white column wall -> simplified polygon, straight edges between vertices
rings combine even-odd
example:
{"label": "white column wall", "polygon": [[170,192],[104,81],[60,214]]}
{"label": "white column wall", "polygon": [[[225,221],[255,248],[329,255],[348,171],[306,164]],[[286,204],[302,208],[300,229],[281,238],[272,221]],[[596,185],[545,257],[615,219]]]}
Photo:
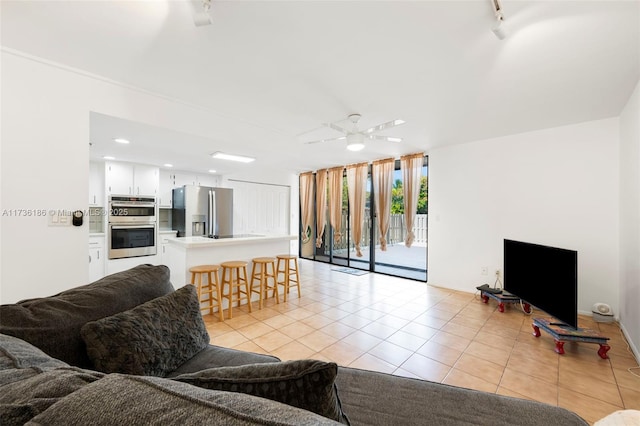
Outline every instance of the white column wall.
{"label": "white column wall", "polygon": [[[608,119],[526,133],[436,149],[429,153],[430,178],[428,279],[430,284],[474,292],[477,285],[495,280],[494,271],[503,267],[502,241],[507,238],[578,250],[578,306],[580,312],[590,312],[594,302],[603,302],[612,306],[615,312],[619,313],[619,145],[618,118]],[[481,268],[487,266],[490,275],[481,275]]]}
{"label": "white column wall", "polygon": [[620,297],[620,322],[634,352],[640,361],[640,81],[620,116],[621,156],[620,178],[621,186],[620,196],[621,216],[621,274]]}

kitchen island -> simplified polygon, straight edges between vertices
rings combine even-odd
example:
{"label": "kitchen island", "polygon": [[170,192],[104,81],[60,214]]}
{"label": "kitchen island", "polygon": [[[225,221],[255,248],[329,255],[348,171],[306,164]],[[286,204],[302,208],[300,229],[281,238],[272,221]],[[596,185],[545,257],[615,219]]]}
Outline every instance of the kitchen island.
{"label": "kitchen island", "polygon": [[167,238],[167,260],[166,264],[171,270],[171,281],[176,288],[189,283],[191,278],[188,269],[193,266],[208,264],[219,264],[226,261],[241,260],[249,262],[247,270],[249,278],[251,273],[251,259],[257,257],[274,257],[279,254],[289,254],[291,250],[291,241],[297,240],[297,236],[293,235],[265,236],[257,235],[244,235],[236,237],[216,239],[201,237],[179,237]]}

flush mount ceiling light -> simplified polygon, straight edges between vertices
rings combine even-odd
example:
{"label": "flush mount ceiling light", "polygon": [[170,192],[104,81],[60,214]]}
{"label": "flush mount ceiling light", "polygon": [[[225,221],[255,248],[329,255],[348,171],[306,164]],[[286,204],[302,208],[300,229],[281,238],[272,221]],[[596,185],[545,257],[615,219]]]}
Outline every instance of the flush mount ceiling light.
{"label": "flush mount ceiling light", "polygon": [[212,173],[216,173],[216,170],[212,169],[208,170],[208,172],[214,174]]}
{"label": "flush mount ceiling light", "polygon": [[234,161],[245,163],[249,163],[255,161],[255,158],[248,157],[239,155],[228,154],[220,152],[216,152],[212,154],[211,155],[212,158],[225,160]]}
{"label": "flush mount ceiling light", "polygon": [[115,157],[111,156],[103,156],[103,159],[108,160],[115,160]]}
{"label": "flush mount ceiling light", "polygon": [[506,39],[507,34],[506,30],[503,24],[504,18],[501,5],[499,0],[489,0],[491,1],[496,19],[496,22],[492,28],[492,31],[496,37],[500,40]]}
{"label": "flush mount ceiling light", "polygon": [[113,141],[122,144],[129,144],[130,142],[129,140],[122,138],[114,138]]}
{"label": "flush mount ceiling light", "polygon": [[194,13],[194,24],[199,27],[202,26],[210,25],[212,22],[209,12],[211,8],[211,0],[196,0],[196,3],[200,3],[198,5],[194,5],[195,10]]}
{"label": "flush mount ceiling light", "polygon": [[164,166],[164,167],[171,168],[173,167],[173,165],[169,163],[165,163]]}

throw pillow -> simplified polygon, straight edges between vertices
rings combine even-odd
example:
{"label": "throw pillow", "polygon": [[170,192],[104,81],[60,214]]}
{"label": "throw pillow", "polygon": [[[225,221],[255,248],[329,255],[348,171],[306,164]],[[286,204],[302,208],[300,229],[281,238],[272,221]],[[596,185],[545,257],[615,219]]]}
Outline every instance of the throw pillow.
{"label": "throw pillow", "polygon": [[88,355],[97,370],[108,373],[123,373],[139,375],[165,376],[207,346],[209,342],[209,337],[202,318],[195,286],[187,285],[167,295],[157,298],[124,312],[85,324],[80,331],[86,346]]}
{"label": "throw pillow", "polygon": [[340,424],[312,413],[272,401],[243,394],[208,390],[162,378],[112,374],[82,388],[63,399],[33,419],[33,424],[46,425],[90,425],[94,426],[129,425],[160,425],[199,426],[204,424],[238,426],[260,425],[275,426],[324,426]]}
{"label": "throw pillow", "polygon": [[334,381],[337,373],[337,364],[316,360],[298,360],[276,363],[266,363],[209,369],[194,373],[180,375],[172,379],[207,389],[244,393],[269,399],[316,413],[328,418],[346,424],[350,424],[343,412]]}

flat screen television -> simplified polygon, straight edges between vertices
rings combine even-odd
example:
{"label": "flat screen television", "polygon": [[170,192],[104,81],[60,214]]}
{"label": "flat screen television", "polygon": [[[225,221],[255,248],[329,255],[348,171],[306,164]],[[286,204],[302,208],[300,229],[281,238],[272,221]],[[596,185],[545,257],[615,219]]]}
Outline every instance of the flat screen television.
{"label": "flat screen television", "polygon": [[577,328],[577,251],[519,241],[504,239],[504,291],[513,294],[571,327]]}

